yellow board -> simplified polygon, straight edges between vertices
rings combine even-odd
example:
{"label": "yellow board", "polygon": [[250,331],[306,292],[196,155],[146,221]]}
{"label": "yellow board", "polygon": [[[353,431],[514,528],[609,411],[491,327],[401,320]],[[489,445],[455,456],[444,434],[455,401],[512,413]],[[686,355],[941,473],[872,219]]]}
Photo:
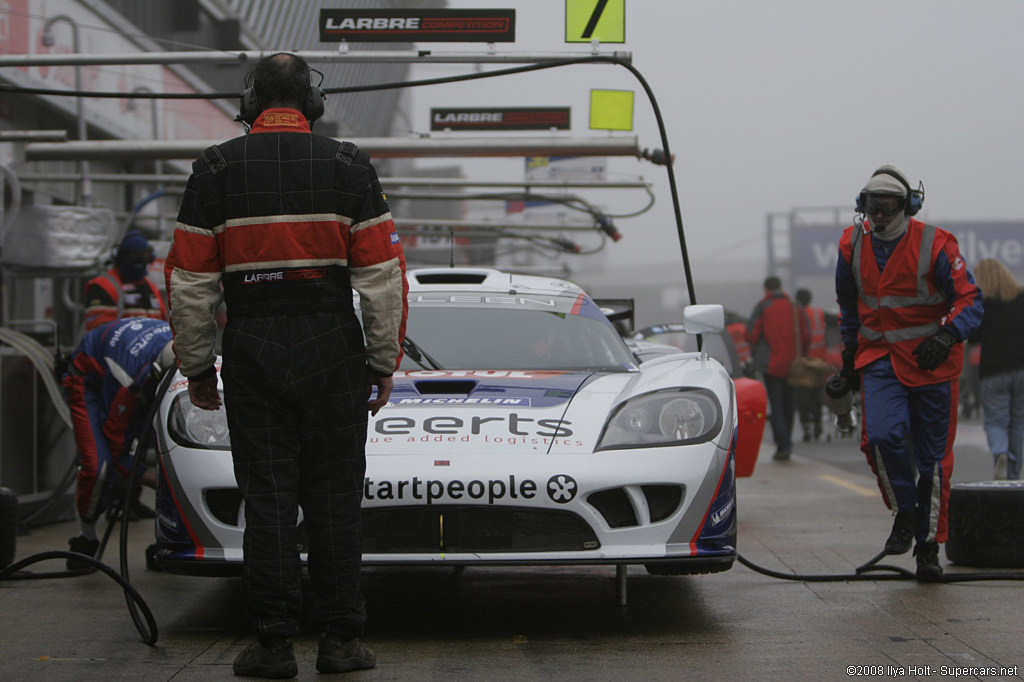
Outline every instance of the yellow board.
{"label": "yellow board", "polygon": [[625,0],[565,0],[565,43],[589,43],[596,40],[602,43],[625,43]]}
{"label": "yellow board", "polygon": [[590,99],[590,129],[632,131],[633,127],[634,91],[592,89]]}

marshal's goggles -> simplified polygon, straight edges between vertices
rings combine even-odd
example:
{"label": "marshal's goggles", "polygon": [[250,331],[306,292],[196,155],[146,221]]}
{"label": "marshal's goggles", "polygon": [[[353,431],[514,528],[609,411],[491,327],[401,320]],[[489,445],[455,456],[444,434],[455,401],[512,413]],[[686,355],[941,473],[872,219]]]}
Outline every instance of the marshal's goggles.
{"label": "marshal's goggles", "polygon": [[875,194],[867,193],[864,199],[864,211],[866,215],[881,215],[886,217],[895,215],[904,209],[904,198],[900,196]]}

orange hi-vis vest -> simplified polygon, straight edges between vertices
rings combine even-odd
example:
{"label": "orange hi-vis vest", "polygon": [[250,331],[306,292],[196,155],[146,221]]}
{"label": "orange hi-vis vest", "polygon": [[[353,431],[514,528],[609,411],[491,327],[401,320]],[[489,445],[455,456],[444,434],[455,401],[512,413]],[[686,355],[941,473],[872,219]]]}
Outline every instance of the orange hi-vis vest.
{"label": "orange hi-vis vest", "polygon": [[851,265],[858,291],[858,311],[860,322],[856,367],[861,368],[890,353],[894,370],[901,381],[908,386],[928,385],[958,378],[961,372],[963,359],[963,344],[955,344],[947,361],[931,372],[919,369],[912,352],[924,339],[935,333],[950,310],[950,302],[934,284],[934,265],[938,253],[952,236],[947,232],[911,219],[906,232],[894,249],[884,269],[880,273],[872,245],[872,235],[852,226],[843,236],[841,247],[845,252],[852,247]]}
{"label": "orange hi-vis vest", "polygon": [[805,355],[811,358],[825,359],[826,353],[826,325],[824,311],[820,308],[808,305],[803,308],[809,321],[810,333],[810,343]]}

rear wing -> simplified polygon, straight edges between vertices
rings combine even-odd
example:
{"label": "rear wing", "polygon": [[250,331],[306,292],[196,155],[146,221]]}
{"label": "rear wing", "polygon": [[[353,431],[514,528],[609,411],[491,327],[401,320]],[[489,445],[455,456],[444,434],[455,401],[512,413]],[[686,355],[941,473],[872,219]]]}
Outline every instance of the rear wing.
{"label": "rear wing", "polygon": [[623,337],[632,334],[635,324],[635,298],[595,298],[594,302],[612,323]]}

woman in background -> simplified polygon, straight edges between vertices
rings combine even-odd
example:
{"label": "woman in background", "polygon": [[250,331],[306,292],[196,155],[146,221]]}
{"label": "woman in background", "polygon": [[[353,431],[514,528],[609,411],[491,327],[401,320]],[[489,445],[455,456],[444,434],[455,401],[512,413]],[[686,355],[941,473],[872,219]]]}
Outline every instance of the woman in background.
{"label": "woman in background", "polygon": [[979,371],[985,430],[989,446],[995,460],[995,480],[1019,479],[1024,447],[1024,342],[1024,290],[1004,264],[997,260],[989,258],[980,261],[974,269],[975,280],[982,290],[985,309],[982,323],[971,339],[981,344],[981,354]]}

